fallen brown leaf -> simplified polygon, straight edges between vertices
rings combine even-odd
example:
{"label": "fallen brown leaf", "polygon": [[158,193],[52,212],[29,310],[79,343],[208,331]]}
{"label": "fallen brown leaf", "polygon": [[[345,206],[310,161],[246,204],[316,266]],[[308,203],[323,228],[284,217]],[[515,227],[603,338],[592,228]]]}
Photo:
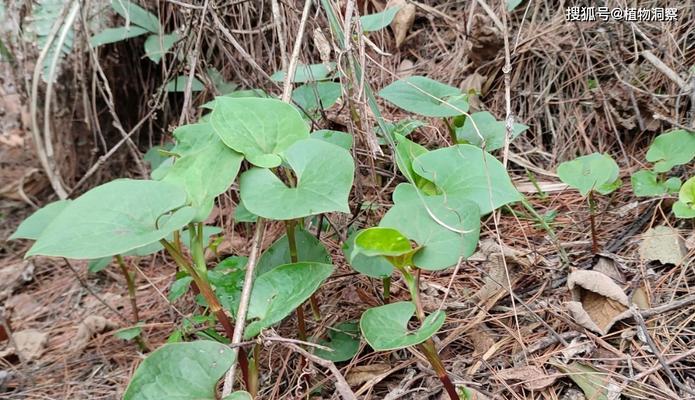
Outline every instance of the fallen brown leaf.
{"label": "fallen brown leaf", "polygon": [[117,324],[101,316],[91,315],[84,319],[78,327],[77,333],[74,338],[72,347],[74,351],[81,352],[88,344],[92,336],[99,333],[116,328]]}
{"label": "fallen brown leaf", "polygon": [[502,370],[497,372],[497,377],[503,380],[518,381],[528,390],[540,390],[551,385],[555,382],[556,378],[551,376],[546,375],[542,369],[536,366],[525,366],[523,367],[513,368]]}
{"label": "fallen brown leaf", "polygon": [[388,364],[383,364],[373,364],[367,365],[357,366],[353,368],[348,372],[346,376],[346,380],[350,386],[357,386],[361,385],[382,374],[383,374],[391,369],[391,366]]}
{"label": "fallen brown leaf", "polygon": [[628,299],[623,291],[611,278],[600,272],[583,270],[575,270],[568,276],[568,286],[572,294],[572,301],[566,303],[566,306],[573,316],[576,322],[588,329],[605,335],[615,322],[628,316]]}
{"label": "fallen brown leaf", "polygon": [[394,33],[396,44],[396,48],[400,48],[412,26],[415,18],[416,10],[416,6],[413,4],[407,3],[406,0],[390,0],[387,4],[386,8],[396,7],[400,7],[400,9],[396,14],[390,25]]}
{"label": "fallen brown leaf", "polygon": [[639,248],[640,257],[646,262],[653,261],[658,261],[664,264],[669,264],[680,265],[685,259],[687,252],[684,241],[679,234],[677,230],[663,225],[650,229],[644,233]]}
{"label": "fallen brown leaf", "polygon": [[12,333],[12,345],[9,345],[4,351],[0,351],[0,358],[6,357],[10,355],[17,355],[21,360],[32,361],[40,358],[44,351],[48,340],[48,334],[47,334],[35,329],[28,329]]}

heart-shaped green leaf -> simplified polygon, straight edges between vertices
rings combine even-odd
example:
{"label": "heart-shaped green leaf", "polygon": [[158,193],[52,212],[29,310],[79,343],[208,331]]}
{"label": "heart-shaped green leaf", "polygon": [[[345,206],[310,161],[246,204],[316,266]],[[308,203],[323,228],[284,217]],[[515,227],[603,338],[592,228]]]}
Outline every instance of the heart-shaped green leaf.
{"label": "heart-shaped green leaf", "polygon": [[315,119],[319,117],[321,110],[326,110],[335,104],[342,93],[342,88],[340,83],[332,82],[310,82],[296,88],[292,93],[292,100],[309,119]]}
{"label": "heart-shaped green leaf", "polygon": [[399,302],[368,309],[363,313],[360,322],[360,326],[363,336],[367,342],[374,350],[381,351],[399,349],[420,344],[435,334],[445,322],[445,313],[441,310],[427,316],[418,329],[414,331],[408,330],[408,323],[415,313],[415,305],[411,302]]}
{"label": "heart-shaped green leaf", "polygon": [[108,28],[91,37],[89,41],[90,46],[95,48],[102,45],[106,44],[119,42],[130,38],[142,35],[148,32],[147,30],[138,26],[132,25],[128,27],[121,26],[123,27]]}
{"label": "heart-shaped green leaf", "polygon": [[695,218],[695,177],[690,177],[682,186],[679,192],[679,199],[673,206],[674,214],[679,218]]}
{"label": "heart-shaped green leaf", "polygon": [[140,364],[128,386],[124,395],[123,400],[157,400],[168,399],[191,400],[216,400],[216,384],[229,368],[235,360],[234,352],[227,346],[218,342],[200,340],[195,342],[166,344],[153,352]]}
{"label": "heart-shaped green leaf", "polygon": [[243,173],[240,179],[240,189],[242,201],[249,211],[264,218],[279,220],[294,219],[327,212],[349,212],[348,197],[353,182],[354,166],[350,153],[341,147],[320,140],[306,139],[296,143],[283,153],[283,157],[294,172],[296,179],[296,187],[288,187],[268,169],[253,168]]}
{"label": "heart-shaped green leaf", "polygon": [[661,181],[656,173],[652,171],[643,169],[636,172],[631,176],[631,185],[636,196],[641,197],[647,197],[665,195],[663,194],[677,192],[681,184],[680,179],[673,177],[665,181]]}
{"label": "heart-shaped green leaf", "polygon": [[355,322],[342,322],[328,329],[327,334],[328,338],[319,340],[318,344],[328,347],[334,351],[330,351],[317,348],[314,353],[321,358],[335,362],[340,362],[352,359],[359,349],[360,340],[359,337],[359,325]]}
{"label": "heart-shaped green leaf", "polygon": [[127,21],[146,29],[150,32],[155,33],[159,33],[161,29],[158,17],[157,16],[141,7],[130,0],[112,0],[111,3],[112,8]]}
{"label": "heart-shaped green leaf", "polygon": [[[456,135],[458,143],[469,143],[485,149],[487,151],[492,151],[504,147],[506,132],[506,126],[505,121],[498,121],[490,112],[484,111],[470,114],[470,116],[466,117],[463,126],[456,129]],[[525,124],[513,123],[512,136],[508,139],[511,141],[529,128]]]}
{"label": "heart-shaped green leaf", "polygon": [[312,133],[311,136],[312,139],[322,140],[333,144],[341,147],[347,150],[351,150],[353,143],[353,139],[352,135],[344,132],[331,130],[317,130]]}
{"label": "heart-shaped green leaf", "polygon": [[28,252],[26,256],[39,255],[54,256],[81,259],[91,259],[126,253],[131,250],[156,242],[189,223],[195,215],[195,209],[186,206],[186,192],[178,186],[165,182],[141,180],[119,179],[94,188],[73,201],[49,224],[34,245]]}
{"label": "heart-shaped green leaf", "polygon": [[646,159],[654,164],[654,171],[659,173],[669,171],[675,166],[689,163],[695,156],[695,134],[684,130],[676,130],[657,136],[654,140],[649,149],[646,155]]}
{"label": "heart-shaped green leaf", "polygon": [[[302,83],[314,81],[319,81],[327,79],[331,77],[336,69],[336,64],[333,62],[329,63],[313,64],[309,65],[301,64],[297,65],[292,83]],[[277,71],[270,76],[271,80],[278,82],[284,82],[286,75],[287,75],[285,71]]]}
{"label": "heart-shaped green leaf", "polygon": [[71,200],[59,200],[48,204],[35,212],[23,221],[12,235],[7,240],[24,239],[37,240],[41,235],[47,226],[71,203]]}
{"label": "heart-shaped green leaf", "polygon": [[229,188],[236,177],[243,159],[242,155],[226,146],[215,133],[210,124],[192,124],[179,127],[173,132],[180,144],[173,148],[173,152],[181,155],[164,176],[163,181],[168,182],[182,186],[187,191],[189,204],[197,209],[196,221],[202,221],[206,219],[212,210],[215,198]]}
{"label": "heart-shaped green leaf", "polygon": [[598,153],[579,157],[571,161],[563,162],[558,166],[557,171],[559,178],[565,183],[578,190],[582,196],[586,196],[590,191],[594,190],[602,194],[609,194],[620,186],[619,173],[619,168],[617,164],[609,155]]}
{"label": "heart-shaped green leaf", "polygon": [[297,109],[290,105],[277,99],[263,98],[233,98],[225,96],[215,98],[215,106],[210,119],[211,124],[224,143],[231,148],[243,154],[253,164],[259,167],[271,168],[279,166],[282,161],[279,154],[287,149],[295,143],[309,137],[309,130]]}
{"label": "heart-shaped green leaf", "polygon": [[288,264],[277,267],[264,274],[257,277],[252,290],[247,317],[248,323],[243,336],[247,340],[256,336],[264,329],[273,325],[280,321],[302,304],[316,291],[324,280],[330,276],[333,270],[333,265],[308,262],[299,262],[301,263]]}
{"label": "heart-shaped green leaf", "polygon": [[501,206],[521,200],[521,195],[514,187],[504,166],[495,157],[473,145],[457,145],[431,151],[416,158],[413,162],[413,170],[419,175],[433,182],[445,197],[450,198],[466,199],[474,202],[479,206],[481,216],[487,214]]}
{"label": "heart-shaped green leaf", "polygon": [[157,35],[150,35],[146,40],[144,46],[147,57],[152,61],[158,64],[161,59],[171,48],[179,38],[178,34],[172,33],[173,34]]}
{"label": "heart-shaped green leaf", "polygon": [[[302,228],[295,226],[294,230],[297,253],[297,261],[302,262],[312,262],[330,264],[331,259],[326,249],[318,239]],[[287,235],[284,235],[273,243],[263,254],[259,260],[256,269],[256,274],[259,275],[263,274],[278,266],[291,263],[291,259]]]}
{"label": "heart-shaped green leaf", "polygon": [[422,76],[412,76],[394,82],[382,89],[379,93],[380,96],[391,103],[407,111],[426,116],[435,117],[448,117],[460,115],[468,111],[468,105],[467,96],[461,93],[459,89]]}
{"label": "heart-shaped green leaf", "polygon": [[393,20],[398,11],[403,7],[401,6],[393,6],[395,7],[390,7],[381,12],[373,14],[366,15],[360,17],[360,24],[364,32],[368,32],[377,31],[382,29],[389,25]]}
{"label": "heart-shaped green leaf", "polygon": [[383,257],[380,256],[372,257],[367,256],[355,250],[355,238],[360,232],[356,231],[349,236],[342,248],[345,258],[356,271],[373,278],[382,278],[391,276],[393,269],[392,264]]}
{"label": "heart-shaped green leaf", "polygon": [[422,247],[412,258],[414,265],[427,270],[440,270],[451,266],[457,263],[460,257],[467,257],[474,253],[478,241],[480,229],[480,216],[477,205],[473,202],[457,196],[419,196],[415,188],[409,184],[399,184],[393,195],[394,206],[385,214],[379,225],[396,229]]}

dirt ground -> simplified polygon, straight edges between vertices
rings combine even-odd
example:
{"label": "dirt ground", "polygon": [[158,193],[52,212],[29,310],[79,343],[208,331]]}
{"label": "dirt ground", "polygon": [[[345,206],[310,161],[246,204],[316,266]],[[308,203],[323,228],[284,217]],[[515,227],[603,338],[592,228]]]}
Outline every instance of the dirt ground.
{"label": "dirt ground", "polygon": [[[447,322],[436,338],[453,383],[470,389],[470,399],[695,399],[695,236],[693,221],[675,219],[670,208],[676,197],[635,198],[629,176],[645,165],[645,151],[655,136],[672,128],[695,127],[695,4],[672,1],[638,1],[636,7],[677,7],[677,22],[569,22],[564,13],[570,3],[525,1],[510,14],[500,2],[413,1],[413,25],[394,26],[373,35],[361,49],[369,82],[376,90],[402,76],[423,75],[465,90],[478,90],[470,105],[504,119],[507,110],[505,89],[510,88],[510,113],[530,127],[503,155],[515,185],[557,233],[554,239],[519,205],[484,219],[478,253],[455,268],[423,274],[423,304],[426,311],[446,310]],[[38,52],[16,28],[32,11],[29,2],[5,1],[7,23],[0,36],[15,57],[0,59],[0,319],[0,399],[118,399],[145,353],[134,343],[117,338],[113,332],[130,325],[130,307],[125,280],[114,267],[90,274],[85,261],[41,257],[23,259],[30,242],[6,240],[26,216],[57,197],[39,161],[32,134],[30,82]],[[142,177],[142,155],[153,145],[171,141],[171,129],[201,112],[196,108],[215,96],[208,88],[189,97],[160,90],[170,77],[191,67],[182,63],[156,65],[144,58],[142,37],[107,46],[93,60],[86,48],[88,35],[82,27],[75,32],[75,49],[62,63],[51,115],[58,175],[73,196],[116,177]],[[200,24],[200,9],[178,1],[145,2],[171,30],[183,31],[182,50],[201,49],[198,70],[214,66],[241,88],[260,88],[277,95],[281,89],[266,76],[282,68],[280,44],[292,48],[304,2],[284,0],[280,2],[285,38],[280,42],[274,29],[270,1],[225,2]],[[413,350],[374,353],[364,344],[357,356],[337,366],[360,399],[441,399],[441,385],[421,354]],[[177,267],[162,254],[126,260],[136,273],[137,296],[145,338],[154,349],[198,310],[190,293],[170,305],[166,298]],[[324,319],[307,319],[307,329],[320,335],[335,322],[358,318],[366,307],[374,306],[379,282],[355,273],[345,262],[339,236],[325,232],[321,239],[331,252],[337,270],[317,294]],[[336,398],[330,376],[319,366],[302,364],[295,352],[276,344],[268,344],[261,360],[261,399]],[[611,195],[598,197],[596,228],[600,252],[593,254],[587,201],[561,183],[554,172],[559,162],[596,151],[611,153],[620,166],[622,186]],[[355,155],[364,204],[358,216],[333,215],[334,222],[364,227],[378,221],[398,182],[389,149],[372,158],[364,138],[357,137]],[[611,278],[638,309],[602,334],[587,328],[571,311],[571,301],[598,308],[611,319],[613,303],[586,289],[569,290],[577,272],[598,271]],[[210,220],[223,228],[219,253],[247,255],[254,228],[231,220],[238,198],[234,188],[219,198]],[[427,125],[415,131],[410,138],[429,148],[446,143],[446,126],[439,120],[426,120]],[[327,112],[321,127],[354,131],[348,110],[340,104]],[[313,34],[306,37],[300,60],[308,64],[323,61]],[[328,31],[326,17],[316,8],[306,32]],[[381,101],[381,111],[389,122],[413,117]],[[293,338],[296,322],[294,314],[275,328],[278,335]],[[356,1],[361,14],[382,10],[386,1]],[[270,224],[263,242],[264,249],[283,234],[281,224]],[[133,138],[103,161],[99,159],[136,126]],[[408,299],[406,284],[396,279],[392,287],[393,299]],[[683,179],[694,175],[693,162],[675,171]],[[505,35],[513,69],[505,77]],[[231,44],[218,25],[228,27],[238,42]],[[650,236],[663,225],[670,233]],[[609,7],[626,7],[622,2],[608,1]],[[363,116],[368,125],[374,121],[367,111]],[[657,247],[658,257],[644,248]],[[395,38],[403,28],[402,44]]]}

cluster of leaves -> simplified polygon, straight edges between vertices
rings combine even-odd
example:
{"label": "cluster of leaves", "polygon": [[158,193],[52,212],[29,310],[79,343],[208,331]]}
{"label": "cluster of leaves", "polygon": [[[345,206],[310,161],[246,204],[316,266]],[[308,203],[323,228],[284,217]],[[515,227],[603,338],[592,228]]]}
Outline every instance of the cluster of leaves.
{"label": "cluster of leaves", "polygon": [[652,169],[642,169],[634,173],[631,177],[633,191],[637,197],[650,197],[678,193],[679,200],[673,206],[673,213],[680,218],[695,218],[695,196],[693,189],[695,180],[691,178],[681,185],[681,180],[677,177],[666,177],[677,166],[689,164],[695,157],[695,134],[682,129],[678,129],[657,136],[649,147],[645,159],[653,165]]}
{"label": "cluster of leaves", "polygon": [[[321,130],[310,133],[307,122],[335,103],[343,91],[334,81],[335,66],[321,64],[300,66],[292,80],[301,84],[294,93],[296,108],[260,91],[234,91],[203,106],[212,111],[193,124],[181,126],[174,131],[175,145],[156,149],[145,156],[153,168],[151,180],[118,179],[97,187],[75,199],[53,202],[26,219],[12,237],[36,240],[27,254],[91,260],[88,268],[95,273],[109,265],[113,256],[144,256],[166,248],[174,257],[186,247],[192,258],[190,265],[182,264],[168,296],[174,302],[196,284],[199,288],[209,285],[216,298],[198,295],[195,301],[214,310],[215,298],[232,316],[237,312],[246,260],[234,255],[209,270],[202,255],[220,229],[202,225],[212,211],[216,197],[228,190],[238,175],[240,203],[235,214],[250,222],[259,218],[292,222],[323,213],[349,212],[348,197],[353,181],[354,165],[350,152],[352,138],[343,132]],[[406,137],[424,122],[408,120],[389,125],[381,140],[385,143],[396,140],[396,164],[408,182],[399,185],[393,195],[394,204],[377,227],[354,233],[345,245],[346,255],[356,270],[372,277],[386,278],[397,268],[412,283],[413,270],[438,270],[450,267],[475,250],[480,230],[480,217],[501,206],[521,199],[500,161],[480,147],[499,148],[504,142],[504,126],[486,113],[474,114],[468,121],[461,116],[461,107],[467,110],[467,96],[446,85],[423,78],[414,83],[426,82],[404,107],[424,115],[456,117],[462,143],[430,151]],[[280,321],[305,302],[334,270],[328,253],[320,241],[298,224],[291,224],[292,234],[283,236],[261,255],[256,271],[243,338],[250,339]],[[186,329],[175,331],[166,347],[156,351],[138,368],[125,396],[129,399],[144,399],[173,390],[198,398],[210,398],[215,382],[231,361],[229,357],[219,357],[228,350],[211,341],[175,344],[186,336]],[[416,331],[409,331],[408,322],[416,311],[415,302],[397,302],[365,311],[359,324],[347,320],[331,328],[327,339],[316,338],[334,351],[321,351],[321,356],[338,362],[352,358],[359,347],[359,331],[374,349],[381,350],[417,345],[431,337],[445,323],[443,311],[426,317]],[[138,8],[128,10],[120,6],[125,18],[153,32],[153,15]],[[183,364],[200,366],[200,372],[182,378],[177,369]],[[117,332],[119,337],[130,340],[141,333],[140,325]],[[432,96],[438,96],[442,104],[427,104]],[[205,338],[223,341],[213,330]],[[374,21],[365,20],[366,30],[376,26]],[[202,315],[198,322],[208,324],[212,320]],[[284,71],[273,75],[276,80],[284,79]],[[249,166],[240,174],[244,159]],[[406,79],[392,85],[409,85]],[[381,94],[389,100],[388,87]]]}
{"label": "cluster of leaves", "polygon": [[[695,157],[695,134],[685,130],[679,129],[662,134],[656,137],[650,146],[646,154],[646,160],[654,165],[649,169],[642,169],[631,175],[631,184],[634,194],[639,197],[647,197],[660,196],[678,193],[679,198],[673,206],[674,215],[679,218],[695,218],[695,176],[689,179],[681,186],[681,180],[676,176],[668,177],[669,172],[678,166],[690,163]],[[594,192],[606,195],[617,189],[622,183],[619,177],[619,169],[617,163],[607,154],[594,153],[590,155],[579,157],[571,161],[561,163],[557,170],[558,175],[561,180],[577,190],[584,196],[589,195]]]}
{"label": "cluster of leaves", "polygon": [[[481,217],[504,205],[521,200],[521,195],[514,187],[502,163],[485,150],[497,150],[528,127],[515,123],[513,137],[505,138],[505,123],[495,120],[490,113],[482,112],[467,115],[468,107],[467,95],[455,88],[422,76],[413,76],[393,82],[379,93],[381,97],[404,110],[428,117],[453,118],[456,141],[452,146],[436,149],[431,151],[407,138],[407,134],[423,123],[408,120],[387,126],[384,136],[395,144],[394,157],[399,170],[408,182],[399,184],[393,194],[393,205],[381,219],[379,226],[356,232],[348,239],[343,248],[347,260],[356,271],[375,278],[389,279],[394,270],[399,270],[409,287],[413,301],[403,301],[376,307],[365,311],[360,320],[361,333],[374,350],[392,350],[426,343],[444,324],[445,315],[442,310],[426,316],[418,308],[418,289],[415,275],[420,270],[441,270],[453,266],[462,258],[470,256],[478,245]],[[409,322],[415,314],[421,320],[417,330],[408,329]]]}
{"label": "cluster of leaves", "polygon": [[90,46],[95,47],[107,44],[119,42],[127,39],[144,35],[148,35],[144,45],[146,56],[155,63],[159,63],[164,54],[166,54],[179,39],[179,35],[175,32],[165,34],[157,16],[129,0],[112,0],[111,5],[112,9],[126,20],[126,25],[113,28],[107,28],[90,38]]}
{"label": "cluster of leaves", "polygon": [[[169,243],[187,245],[195,262],[191,270],[183,269],[171,290],[173,299],[182,295],[193,281],[200,286],[208,281],[230,313],[236,313],[244,264],[240,262],[230,267],[225,261],[209,272],[204,262],[197,262],[210,235],[220,232],[216,227],[203,227],[202,223],[211,212],[215,198],[227,190],[236,179],[244,159],[251,165],[239,178],[241,201],[249,212],[266,219],[290,220],[327,212],[348,212],[348,195],[352,185],[354,166],[350,153],[344,148],[326,141],[324,136],[311,135],[300,113],[290,105],[275,99],[217,97],[213,112],[197,123],[180,127],[173,133],[177,144],[166,152],[172,156],[161,162],[154,171],[152,180],[119,179],[94,188],[76,199],[50,203],[25,221],[12,237],[36,240],[26,256],[40,255],[92,260],[93,270],[104,268],[112,256],[121,255],[143,256],[160,250]],[[300,240],[300,256],[317,260],[290,263],[288,254],[277,251],[278,243],[270,248],[262,257],[253,287],[244,337],[248,339],[280,321],[309,298],[333,270],[329,257],[318,241]],[[145,389],[137,389],[157,382],[150,362],[142,364],[149,378],[138,378],[143,372],[136,375],[128,393],[138,393],[129,398],[147,398]],[[280,168],[296,179],[296,185],[288,186],[274,173]],[[309,245],[317,247],[321,257],[303,254]],[[298,228],[297,236],[306,240],[306,232]],[[208,363],[212,361],[199,355],[197,361]],[[283,248],[288,248],[285,236]],[[203,304],[210,299],[198,299]]]}

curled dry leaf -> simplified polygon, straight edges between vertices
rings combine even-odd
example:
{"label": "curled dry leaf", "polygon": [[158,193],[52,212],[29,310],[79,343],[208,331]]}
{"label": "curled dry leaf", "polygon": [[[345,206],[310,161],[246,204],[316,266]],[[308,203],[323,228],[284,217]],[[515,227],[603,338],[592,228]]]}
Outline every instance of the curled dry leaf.
{"label": "curled dry leaf", "polygon": [[8,345],[6,349],[0,352],[0,358],[6,357],[10,355],[17,355],[21,360],[32,361],[40,358],[44,351],[48,340],[48,334],[47,334],[35,329],[26,329],[28,330],[17,331],[12,334],[12,345]]}
{"label": "curled dry leaf", "polygon": [[363,384],[385,373],[391,369],[391,366],[388,364],[371,364],[367,365],[357,366],[353,368],[347,373],[346,378],[347,383],[351,386],[358,386]]}
{"label": "curled dry leaf", "polygon": [[525,388],[529,390],[540,390],[551,385],[555,382],[556,377],[546,375],[542,369],[536,366],[525,366],[523,367],[513,368],[502,370],[497,373],[497,378],[507,381],[520,381]]}
{"label": "curled dry leaf", "polygon": [[684,260],[687,254],[684,241],[679,234],[677,230],[664,225],[649,229],[644,233],[639,248],[640,257],[646,262],[653,261],[658,261],[664,264],[669,264],[680,265]]}
{"label": "curled dry leaf", "polygon": [[34,265],[32,261],[27,261],[8,265],[0,270],[0,300],[4,300],[9,297],[16,288],[21,285],[32,280],[33,278]]}
{"label": "curled dry leaf", "polygon": [[314,44],[318,51],[319,51],[320,57],[322,63],[326,64],[330,63],[331,58],[331,54],[332,48],[329,42],[326,38],[323,32],[319,26],[313,32],[313,38]]}
{"label": "curled dry leaf", "polygon": [[625,278],[620,270],[616,261],[610,258],[602,256],[598,256],[600,257],[592,269],[594,271],[600,272],[611,278],[615,281],[621,283],[625,283]]}
{"label": "curled dry leaf", "polygon": [[80,352],[87,346],[92,336],[99,333],[116,328],[117,324],[101,316],[90,315],[82,321],[73,340],[73,350]]}
{"label": "curled dry leaf", "polygon": [[627,296],[621,288],[611,278],[600,272],[583,270],[575,270],[568,276],[568,286],[572,295],[572,301],[566,303],[567,308],[573,316],[576,322],[586,328],[601,334],[606,334],[614,323],[630,315]]}
{"label": "curled dry leaf", "polygon": [[394,33],[396,44],[396,48],[400,48],[412,26],[415,18],[416,10],[416,6],[407,2],[404,0],[390,0],[386,7],[387,9],[393,7],[400,7],[400,10],[396,14],[390,25]]}

